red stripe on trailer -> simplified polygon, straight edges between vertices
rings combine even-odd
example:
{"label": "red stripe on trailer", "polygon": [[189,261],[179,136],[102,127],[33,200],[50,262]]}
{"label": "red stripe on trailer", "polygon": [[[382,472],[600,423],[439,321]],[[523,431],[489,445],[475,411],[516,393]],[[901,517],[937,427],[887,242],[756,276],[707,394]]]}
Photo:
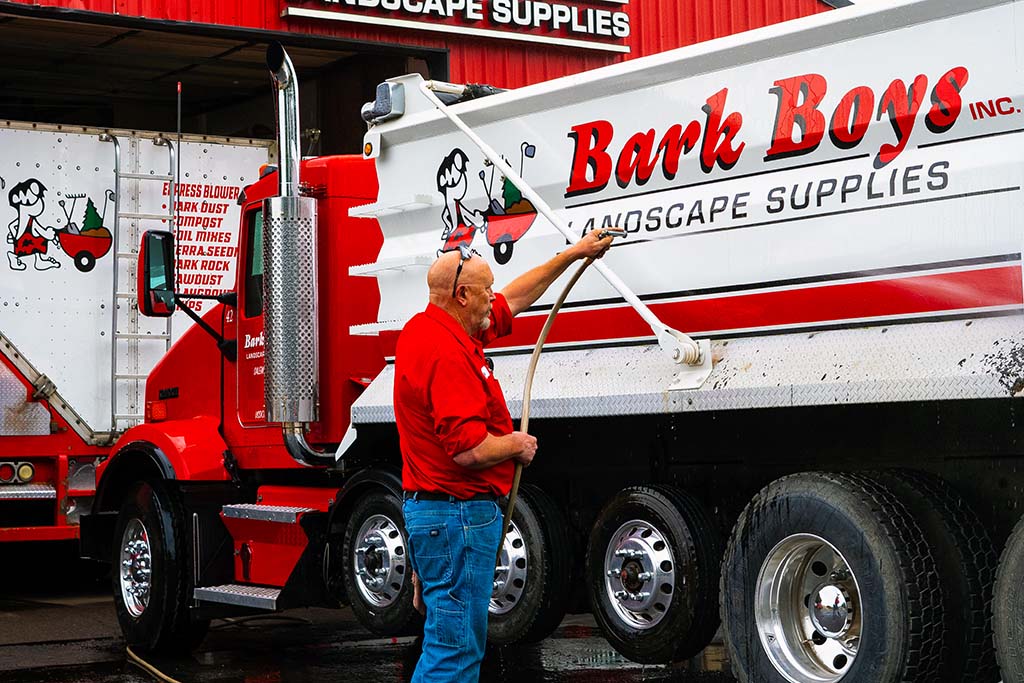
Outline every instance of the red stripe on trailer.
{"label": "red stripe on trailer", "polygon": [[[842,320],[928,314],[1019,305],[1024,301],[1021,264],[1007,266],[862,282],[835,284],[778,291],[749,293],[649,304],[652,311],[670,327],[693,334],[709,331],[738,330],[819,324]],[[630,307],[621,305],[616,308],[579,311],[563,310],[550,333],[547,343],[565,343],[652,336],[650,328]],[[514,333],[497,341],[490,348],[533,345],[546,319],[546,313],[516,319]]]}

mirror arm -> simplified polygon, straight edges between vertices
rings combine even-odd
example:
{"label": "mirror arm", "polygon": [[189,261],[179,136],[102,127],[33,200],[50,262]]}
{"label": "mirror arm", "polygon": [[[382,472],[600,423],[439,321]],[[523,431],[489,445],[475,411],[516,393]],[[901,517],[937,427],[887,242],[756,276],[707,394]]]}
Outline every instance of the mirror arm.
{"label": "mirror arm", "polygon": [[[180,309],[215,340],[218,348],[225,356],[229,361],[235,362],[237,355],[237,344],[235,340],[227,340],[208,324],[193,310],[185,303],[187,299],[218,299],[218,297],[212,296],[202,296],[190,295],[184,296],[174,293],[175,302]],[[230,295],[234,296],[233,291]]]}
{"label": "mirror arm", "polygon": [[223,304],[233,306],[237,306],[237,293],[233,291],[228,291],[217,295],[200,295],[196,294],[182,295],[175,293],[176,300],[181,299],[211,300]]}

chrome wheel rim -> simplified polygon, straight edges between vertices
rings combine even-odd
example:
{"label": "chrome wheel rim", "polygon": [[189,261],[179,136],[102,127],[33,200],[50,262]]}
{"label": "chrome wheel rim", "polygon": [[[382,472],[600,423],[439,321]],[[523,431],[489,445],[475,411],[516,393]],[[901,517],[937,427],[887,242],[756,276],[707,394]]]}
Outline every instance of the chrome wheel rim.
{"label": "chrome wheel rim", "polygon": [[356,582],[359,592],[365,602],[379,608],[388,607],[396,601],[405,583],[406,577],[406,541],[396,523],[386,515],[373,515],[362,524],[356,536],[356,547],[353,560]]}
{"label": "chrome wheel rim", "polygon": [[675,590],[676,568],[672,549],[663,532],[651,523],[643,520],[631,520],[620,526],[612,536],[605,553],[604,562],[605,591],[609,602],[620,619],[628,626],[640,630],[650,629],[660,623],[667,613]]}
{"label": "chrome wheel rim", "polygon": [[782,540],[768,555],[759,574],[755,591],[755,620],[761,643],[775,669],[791,683],[834,683],[842,679],[852,666],[858,653],[863,623],[859,585],[845,558],[832,544],[820,537],[808,534],[797,534]]}
{"label": "chrome wheel rim", "polygon": [[516,524],[512,522],[502,544],[494,579],[491,598],[489,604],[489,613],[495,615],[506,614],[520,602],[525,588],[529,564],[525,541]]}
{"label": "chrome wheel rim", "polygon": [[120,554],[120,563],[119,582],[123,604],[132,617],[137,618],[143,614],[148,606],[150,596],[152,565],[151,548],[146,528],[140,519],[131,519],[123,533]]}

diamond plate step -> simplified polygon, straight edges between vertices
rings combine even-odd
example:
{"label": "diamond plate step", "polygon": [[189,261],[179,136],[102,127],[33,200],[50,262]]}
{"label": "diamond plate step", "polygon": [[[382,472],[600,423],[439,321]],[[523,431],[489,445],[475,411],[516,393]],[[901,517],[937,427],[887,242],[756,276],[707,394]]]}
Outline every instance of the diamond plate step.
{"label": "diamond plate step", "polygon": [[0,500],[56,499],[55,486],[48,484],[10,484],[8,485],[0,485]]}
{"label": "diamond plate step", "polygon": [[206,587],[198,587],[194,589],[194,598],[203,601],[276,611],[276,601],[282,590],[275,588],[234,584],[225,584],[225,585]]}
{"label": "diamond plate step", "polygon": [[301,507],[265,505],[255,504],[235,504],[223,506],[222,512],[225,517],[251,520],[257,520],[291,524],[296,524],[303,513],[315,511],[313,508]]}

